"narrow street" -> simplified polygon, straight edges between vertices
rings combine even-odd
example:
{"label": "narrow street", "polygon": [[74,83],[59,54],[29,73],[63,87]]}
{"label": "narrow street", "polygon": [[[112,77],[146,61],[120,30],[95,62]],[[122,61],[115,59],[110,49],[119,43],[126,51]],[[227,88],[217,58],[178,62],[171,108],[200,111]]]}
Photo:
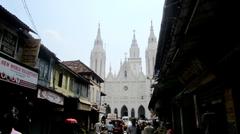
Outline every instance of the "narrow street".
{"label": "narrow street", "polygon": [[240,100],[239,87],[240,66],[237,62],[240,58],[239,23],[239,9],[237,1],[208,0],[174,0],[130,1],[126,0],[116,1],[66,1],[48,0],[38,1],[24,0],[20,1],[0,1],[0,119],[0,134],[238,134],[240,130]]}

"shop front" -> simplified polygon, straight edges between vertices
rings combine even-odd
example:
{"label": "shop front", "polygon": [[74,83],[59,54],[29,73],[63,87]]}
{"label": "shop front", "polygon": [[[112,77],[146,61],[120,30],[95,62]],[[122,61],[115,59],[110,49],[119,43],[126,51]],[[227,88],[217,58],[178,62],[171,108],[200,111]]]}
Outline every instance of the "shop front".
{"label": "shop front", "polygon": [[50,133],[60,133],[61,130],[58,128],[61,128],[63,124],[64,120],[63,112],[64,110],[64,96],[50,89],[38,85],[37,94],[34,96],[36,96],[34,100],[34,108],[32,114],[31,130],[31,134]]}
{"label": "shop front", "polygon": [[33,109],[34,103],[34,99],[37,89],[36,85],[37,85],[38,74],[36,70],[16,61],[13,59],[6,56],[2,54],[0,54],[0,104],[1,108],[0,115],[0,131],[4,131],[5,126],[9,120],[9,118],[14,118],[14,126],[11,127],[13,127],[17,130],[23,133],[28,134],[30,133],[30,128],[29,124],[31,123],[31,114]]}

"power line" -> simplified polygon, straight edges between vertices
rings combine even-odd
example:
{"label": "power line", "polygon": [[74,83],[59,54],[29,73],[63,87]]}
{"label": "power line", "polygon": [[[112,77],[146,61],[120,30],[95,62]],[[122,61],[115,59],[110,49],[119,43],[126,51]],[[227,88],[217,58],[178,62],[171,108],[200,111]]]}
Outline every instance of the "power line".
{"label": "power line", "polygon": [[25,0],[21,0],[23,4],[23,6],[25,10],[25,11],[27,14],[32,25],[34,29],[34,30],[39,38],[40,38],[40,37],[39,33],[35,24],[32,16],[28,8],[27,4]]}

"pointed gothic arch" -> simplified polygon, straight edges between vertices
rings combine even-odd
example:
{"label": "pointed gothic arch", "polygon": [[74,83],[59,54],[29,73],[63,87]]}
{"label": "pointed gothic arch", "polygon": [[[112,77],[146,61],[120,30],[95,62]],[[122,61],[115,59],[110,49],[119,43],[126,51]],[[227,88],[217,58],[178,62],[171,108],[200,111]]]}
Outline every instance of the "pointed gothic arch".
{"label": "pointed gothic arch", "polygon": [[121,109],[121,117],[126,116],[128,116],[128,110],[126,106],[124,104]]}
{"label": "pointed gothic arch", "polygon": [[118,111],[116,107],[114,110],[114,112],[118,118]]}
{"label": "pointed gothic arch", "polygon": [[106,108],[106,114],[111,113],[111,107],[108,105]]}
{"label": "pointed gothic arch", "polygon": [[145,119],[145,109],[141,104],[138,109],[138,118],[141,119]]}
{"label": "pointed gothic arch", "polygon": [[135,117],[135,111],[133,107],[131,110],[131,117]]}

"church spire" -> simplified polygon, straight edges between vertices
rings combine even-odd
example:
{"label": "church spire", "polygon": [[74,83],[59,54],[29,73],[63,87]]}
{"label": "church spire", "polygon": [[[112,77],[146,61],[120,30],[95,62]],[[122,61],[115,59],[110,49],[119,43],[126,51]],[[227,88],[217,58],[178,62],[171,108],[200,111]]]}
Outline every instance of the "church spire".
{"label": "church spire", "polygon": [[150,33],[148,40],[148,46],[145,52],[146,66],[146,74],[148,77],[152,77],[153,76],[155,61],[156,57],[157,45],[157,40],[154,34],[153,25],[152,21],[151,20]]}
{"label": "church spire", "polygon": [[151,21],[150,34],[148,40],[148,44],[150,44],[154,42],[156,42],[156,38],[154,33],[152,21]]}
{"label": "church spire", "polygon": [[151,29],[153,29],[152,20],[151,21]]}
{"label": "church spire", "polygon": [[103,46],[103,42],[101,38],[100,25],[99,23],[98,26],[97,34],[96,38],[94,42],[94,46],[91,52],[91,56],[90,65],[91,69],[97,73],[100,77],[104,79],[105,77],[105,72],[106,58],[106,54],[105,50]]}
{"label": "church spire", "polygon": [[95,39],[101,39],[100,27],[100,23],[98,23],[98,27],[97,38]]}
{"label": "church spire", "polygon": [[132,46],[136,46],[137,45],[137,41],[135,35],[135,30],[133,30],[133,37],[132,42]]}
{"label": "church spire", "polygon": [[103,46],[103,42],[101,38],[100,24],[101,23],[98,23],[98,27],[97,36],[95,40],[95,44],[94,42],[95,45],[99,45]]}
{"label": "church spire", "polygon": [[133,30],[133,37],[131,46],[130,51],[130,58],[139,58],[139,50],[137,42],[135,35],[135,30]]}

